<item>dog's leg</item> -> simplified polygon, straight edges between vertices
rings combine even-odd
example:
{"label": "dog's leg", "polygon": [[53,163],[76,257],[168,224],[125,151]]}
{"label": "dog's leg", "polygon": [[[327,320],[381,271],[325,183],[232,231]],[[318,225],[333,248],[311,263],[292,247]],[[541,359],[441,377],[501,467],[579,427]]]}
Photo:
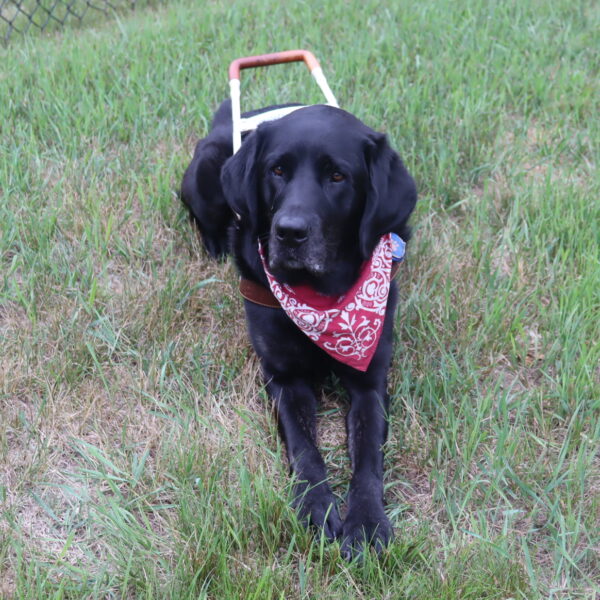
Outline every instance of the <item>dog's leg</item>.
{"label": "dog's leg", "polygon": [[327,538],[332,540],[341,534],[342,525],[333,494],[327,482],[326,467],[316,445],[316,399],[313,391],[305,381],[299,378],[282,380],[272,376],[267,385],[267,391],[276,404],[279,430],[286,446],[291,470],[296,479],[294,491],[294,505],[297,509],[301,520],[304,524],[322,527]]}
{"label": "dog's leg", "polygon": [[342,553],[348,560],[358,555],[370,544],[378,552],[389,543],[393,535],[391,524],[384,511],[383,492],[383,448],[387,435],[387,414],[389,401],[382,385],[380,392],[373,389],[365,389],[356,380],[344,382],[350,395],[351,407],[347,417],[348,443],[353,472],[348,499],[348,512],[343,525],[342,540]]}

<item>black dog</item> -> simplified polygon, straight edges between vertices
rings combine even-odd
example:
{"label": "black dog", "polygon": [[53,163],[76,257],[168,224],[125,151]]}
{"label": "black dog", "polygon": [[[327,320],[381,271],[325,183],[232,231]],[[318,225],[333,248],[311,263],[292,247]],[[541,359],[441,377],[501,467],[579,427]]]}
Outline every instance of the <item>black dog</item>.
{"label": "black dog", "polygon": [[[257,243],[261,242],[266,264],[277,282],[292,286],[305,284],[324,296],[345,295],[383,235],[393,231],[405,240],[409,237],[408,219],[416,203],[416,187],[398,155],[390,148],[384,135],[375,132],[346,111],[322,105],[305,107],[275,121],[263,123],[245,139],[239,152],[232,156],[230,103],[226,101],[217,111],[210,134],[198,143],[193,160],[182,179],[182,198],[200,228],[207,251],[216,258],[231,249],[242,278],[269,288]],[[322,527],[328,539],[341,538],[343,555],[351,558],[364,550],[365,542],[380,550],[392,537],[392,527],[383,509],[383,446],[387,433],[387,376],[392,354],[392,333],[397,292],[395,282],[391,283],[381,337],[365,373],[340,362],[313,343],[280,308],[270,308],[245,299],[245,309],[251,341],[260,359],[268,393],[277,407],[279,430],[286,445],[291,469],[296,476],[295,501],[302,521]],[[353,469],[346,519],[342,522],[327,477],[325,464],[316,446],[316,399],[314,386],[333,371],[349,394],[351,405],[347,418],[348,444]]]}

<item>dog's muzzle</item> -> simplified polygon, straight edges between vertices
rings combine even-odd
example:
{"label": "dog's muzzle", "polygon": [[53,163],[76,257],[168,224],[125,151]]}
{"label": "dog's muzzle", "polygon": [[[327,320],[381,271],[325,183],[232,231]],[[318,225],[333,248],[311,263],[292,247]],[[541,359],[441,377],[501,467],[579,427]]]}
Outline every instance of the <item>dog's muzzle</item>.
{"label": "dog's muzzle", "polygon": [[326,245],[320,227],[305,216],[297,213],[285,213],[275,216],[271,227],[269,247],[269,265],[271,269],[278,271],[294,271],[305,270],[311,274],[317,276],[323,275],[325,271],[326,259]]}

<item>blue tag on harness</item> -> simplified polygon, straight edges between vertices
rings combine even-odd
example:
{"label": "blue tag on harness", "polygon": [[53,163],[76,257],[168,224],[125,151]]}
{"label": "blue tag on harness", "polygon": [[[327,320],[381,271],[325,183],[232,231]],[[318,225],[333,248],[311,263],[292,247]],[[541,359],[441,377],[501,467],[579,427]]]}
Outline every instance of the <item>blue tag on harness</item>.
{"label": "blue tag on harness", "polygon": [[402,238],[395,233],[391,233],[392,251],[392,262],[401,262],[405,256],[405,252],[406,244]]}

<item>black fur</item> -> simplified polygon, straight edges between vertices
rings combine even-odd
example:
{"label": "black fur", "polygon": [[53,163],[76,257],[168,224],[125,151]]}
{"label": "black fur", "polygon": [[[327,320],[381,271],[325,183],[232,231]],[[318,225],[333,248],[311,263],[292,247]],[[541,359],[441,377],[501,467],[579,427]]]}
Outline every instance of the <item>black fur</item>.
{"label": "black fur", "polygon": [[[272,272],[281,283],[306,283],[325,295],[341,295],[353,284],[364,260],[369,257],[382,234],[392,231],[407,240],[409,236],[408,220],[416,201],[416,185],[397,154],[391,149],[385,136],[375,132],[346,111],[322,105],[303,108],[276,121],[265,123],[247,137],[238,153],[232,157],[230,107],[227,101],[217,111],[210,134],[197,145],[194,157],[183,178],[182,197],[200,228],[208,252],[217,258],[230,248],[242,276],[268,286],[257,250],[257,243],[260,238]],[[298,329],[281,309],[268,308],[244,301],[249,334],[260,360],[267,389],[277,408],[279,429],[286,446],[292,471],[295,476],[295,504],[304,522],[322,527],[328,539],[341,538],[343,553],[350,558],[364,549],[365,540],[379,550],[391,540],[392,528],[383,508],[383,446],[387,433],[387,378],[392,352],[392,334],[397,291],[392,283],[383,332],[367,372],[360,372],[331,358]],[[316,445],[316,386],[333,371],[349,394],[351,405],[347,419],[348,442],[353,471],[345,521],[341,519],[327,479],[326,467]]]}

